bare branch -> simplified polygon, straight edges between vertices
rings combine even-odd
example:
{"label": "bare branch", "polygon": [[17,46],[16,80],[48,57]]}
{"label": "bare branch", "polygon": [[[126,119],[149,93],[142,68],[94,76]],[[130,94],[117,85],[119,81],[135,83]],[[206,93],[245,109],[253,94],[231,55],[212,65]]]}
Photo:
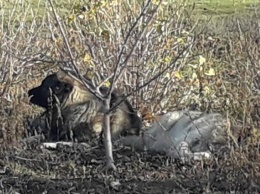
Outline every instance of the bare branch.
{"label": "bare branch", "polygon": [[[70,56],[71,60],[71,65],[72,69],[76,74],[79,78],[79,79],[74,76],[69,72],[66,73],[70,74],[73,77],[79,81],[93,94],[99,99],[102,100],[104,100],[102,94],[101,95],[100,91],[95,90],[88,84],[86,82],[84,78],[80,73],[76,65],[75,59],[70,48],[70,46],[64,31],[57,14],[54,6],[52,2],[52,0],[49,0],[49,2],[53,11],[53,13],[55,17],[57,23],[61,32]],[[66,71],[65,68],[64,70]]]}
{"label": "bare branch", "polygon": [[[114,72],[114,75],[112,81],[111,86],[108,93],[110,95],[114,89],[115,86],[118,80],[119,80],[123,73],[125,68],[127,67],[127,64],[130,59],[132,55],[136,49],[139,42],[141,40],[145,33],[147,28],[153,19],[158,9],[162,2],[162,0],[160,1],[154,11],[143,30],[142,31],[139,37],[135,42],[133,46],[127,56],[125,60],[121,63],[120,63],[123,51],[128,40],[134,28],[142,17],[145,15],[148,10],[151,0],[149,0],[144,8],[142,12],[132,27],[127,35],[126,39],[122,47],[122,49],[120,53],[119,58],[117,62],[116,68]],[[120,71],[118,76],[116,77],[118,71]],[[121,66],[121,70],[120,68]]]}
{"label": "bare branch", "polygon": [[119,105],[123,102],[130,96],[135,92],[141,89],[154,81],[160,76],[164,73],[170,68],[174,66],[173,65],[177,64],[176,63],[182,56],[190,47],[192,44],[191,42],[189,45],[185,47],[179,55],[170,63],[169,64],[168,66],[161,71],[159,72],[146,82],[140,86],[137,86],[133,91],[129,93],[112,107],[111,109],[110,107],[110,112],[112,111]]}

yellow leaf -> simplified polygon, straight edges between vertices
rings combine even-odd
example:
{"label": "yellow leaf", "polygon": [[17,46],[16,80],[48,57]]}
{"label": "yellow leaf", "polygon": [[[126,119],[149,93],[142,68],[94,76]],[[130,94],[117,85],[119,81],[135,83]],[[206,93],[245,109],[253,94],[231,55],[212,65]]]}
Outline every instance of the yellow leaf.
{"label": "yellow leaf", "polygon": [[208,72],[205,73],[205,75],[211,76],[215,76],[216,74],[215,75],[215,70],[212,68],[210,68]]}
{"label": "yellow leaf", "polygon": [[175,78],[176,76],[179,80],[183,79],[183,76],[181,72],[180,71],[176,71],[175,74]]}
{"label": "yellow leaf", "polygon": [[92,61],[92,60],[90,55],[86,53],[84,57],[83,61],[87,63],[91,63]]}
{"label": "yellow leaf", "polygon": [[171,61],[171,57],[169,56],[167,56],[163,59],[161,59],[161,62],[164,63],[169,64]]}
{"label": "yellow leaf", "polygon": [[199,64],[201,65],[205,63],[206,61],[206,59],[200,55],[199,58]]}
{"label": "yellow leaf", "polygon": [[203,89],[205,94],[210,94],[211,93],[211,89],[207,86],[206,85]]}
{"label": "yellow leaf", "polygon": [[158,5],[160,1],[158,0],[152,0],[152,3],[156,5]]}
{"label": "yellow leaf", "polygon": [[105,81],[103,84],[103,86],[108,87],[112,84],[108,81]]}
{"label": "yellow leaf", "polygon": [[184,40],[182,38],[178,38],[177,41],[179,43],[184,43]]}
{"label": "yellow leaf", "polygon": [[170,63],[171,62],[171,58],[172,57],[169,56],[165,57],[164,62],[166,63]]}
{"label": "yellow leaf", "polygon": [[76,18],[75,15],[72,14],[68,16],[67,20],[68,24],[71,24],[74,20]]}

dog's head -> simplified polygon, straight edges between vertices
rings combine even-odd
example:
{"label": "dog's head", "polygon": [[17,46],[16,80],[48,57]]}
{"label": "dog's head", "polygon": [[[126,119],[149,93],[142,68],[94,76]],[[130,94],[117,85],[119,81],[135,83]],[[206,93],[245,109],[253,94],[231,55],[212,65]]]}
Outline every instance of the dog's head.
{"label": "dog's head", "polygon": [[41,85],[28,91],[28,95],[30,98],[30,102],[34,104],[47,109],[49,106],[49,101],[50,99],[54,100],[54,94],[62,104],[65,99],[71,92],[73,88],[72,84],[66,81],[61,79],[60,76],[56,73],[55,73],[48,76],[42,81]]}

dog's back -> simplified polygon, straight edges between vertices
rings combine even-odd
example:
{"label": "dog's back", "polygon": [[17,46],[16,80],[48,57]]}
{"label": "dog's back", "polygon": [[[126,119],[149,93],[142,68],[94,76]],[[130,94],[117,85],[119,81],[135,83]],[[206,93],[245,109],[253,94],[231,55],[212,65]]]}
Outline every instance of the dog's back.
{"label": "dog's back", "polygon": [[[49,86],[53,91],[54,97],[60,102],[45,112],[51,113],[51,121],[49,121],[51,128],[51,133],[54,138],[60,140],[65,136],[70,139],[72,138],[81,141],[88,138],[89,134],[93,134],[97,135],[102,132],[103,124],[103,119],[104,115],[103,110],[103,103],[96,97],[82,84],[70,76],[63,72],[59,72],[43,80],[42,85],[29,91],[29,95],[33,95],[34,92],[33,103],[37,105],[41,105],[43,100],[47,103],[47,99],[43,99],[42,96],[49,99],[48,95],[37,95],[37,93],[43,93]],[[115,139],[120,135],[139,134],[141,126],[141,120],[137,115],[129,101],[125,100],[111,112],[111,130],[112,138]],[[67,86],[68,84],[70,89],[65,91],[59,91],[59,93],[55,93],[55,84],[60,82]],[[120,98],[118,92],[114,91],[111,97],[111,105]],[[102,93],[107,92],[108,88],[102,88]],[[55,83],[51,81],[55,79]],[[48,106],[44,104],[44,108]]]}

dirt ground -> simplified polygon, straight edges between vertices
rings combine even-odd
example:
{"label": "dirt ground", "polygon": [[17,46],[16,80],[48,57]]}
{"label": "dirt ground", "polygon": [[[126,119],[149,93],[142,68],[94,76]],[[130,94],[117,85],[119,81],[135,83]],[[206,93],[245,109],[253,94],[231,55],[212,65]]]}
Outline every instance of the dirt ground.
{"label": "dirt ground", "polygon": [[[139,193],[147,194],[164,193],[260,193],[259,169],[259,164],[257,158],[251,157],[249,163],[248,159],[238,161],[236,157],[228,157],[216,158],[212,161],[200,162],[192,162],[185,166],[178,161],[174,161],[169,157],[156,155],[149,153],[142,153],[126,148],[116,147],[114,152],[115,162],[117,168],[116,172],[108,172],[104,171],[104,150],[99,148],[88,148],[82,145],[76,145],[72,147],[61,145],[54,150],[44,149],[39,142],[33,143],[27,147],[22,149],[2,149],[0,153],[0,171],[1,175],[0,184],[1,193],[26,193],[30,194],[46,193],[50,194],[75,193]],[[257,152],[259,153],[259,147],[250,148],[252,156]],[[237,151],[234,149],[232,155],[235,156]],[[229,151],[226,155],[231,155]],[[240,156],[243,157],[240,150]]]}

